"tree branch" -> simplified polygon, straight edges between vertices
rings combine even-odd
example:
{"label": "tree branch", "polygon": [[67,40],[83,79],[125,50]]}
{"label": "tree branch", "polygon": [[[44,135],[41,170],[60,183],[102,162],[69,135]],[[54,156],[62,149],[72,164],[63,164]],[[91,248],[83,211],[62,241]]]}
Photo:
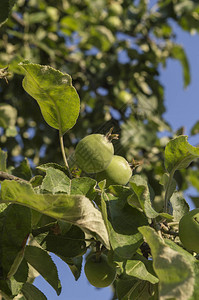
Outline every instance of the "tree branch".
{"label": "tree branch", "polygon": [[7,180],[13,180],[18,181],[29,182],[23,179],[7,173],[6,172],[0,171],[0,181]]}

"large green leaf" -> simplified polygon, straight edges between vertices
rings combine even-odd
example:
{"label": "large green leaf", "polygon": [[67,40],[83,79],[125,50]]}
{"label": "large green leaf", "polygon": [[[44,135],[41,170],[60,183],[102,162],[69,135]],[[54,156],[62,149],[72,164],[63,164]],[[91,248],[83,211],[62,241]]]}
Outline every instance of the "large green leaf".
{"label": "large green leaf", "polygon": [[179,252],[185,259],[187,261],[192,265],[195,275],[195,279],[194,290],[192,296],[188,299],[190,300],[194,300],[199,299],[199,262],[195,257],[178,245],[174,242],[170,240],[165,240],[165,242],[169,247],[175,251]]}
{"label": "large green leaf", "polygon": [[61,293],[61,287],[56,266],[52,260],[48,252],[38,247],[32,246],[26,246],[25,250],[25,254],[24,256],[26,261],[43,276],[46,281],[54,288],[58,295]]}
{"label": "large green leaf", "polygon": [[144,215],[137,209],[132,207],[127,203],[127,199],[132,192],[129,188],[120,186],[113,186],[109,188],[108,193],[102,192],[102,207],[103,215],[109,234],[110,242],[113,249],[118,256],[125,258],[131,258],[143,241],[142,237],[137,228],[148,223]]}
{"label": "large green leaf", "polygon": [[80,102],[79,97],[75,89],[72,85],[72,80],[70,76],[52,68],[53,67],[39,65],[26,62],[23,62],[19,64],[25,71],[26,75],[23,81],[23,86],[26,92],[30,94],[38,103],[44,118],[47,123],[54,128],[58,129],[62,135],[71,128],[75,125],[77,118],[79,114],[80,106]]}
{"label": "large green leaf", "polygon": [[164,243],[163,239],[159,237],[155,230],[148,226],[144,226],[139,228],[139,230],[143,235],[150,247],[153,259],[153,267],[159,279],[159,299],[162,300],[170,299],[188,300],[192,296],[195,280],[194,271],[192,266],[190,262],[186,259],[178,252],[172,249]]}
{"label": "large green leaf", "polygon": [[1,269],[3,278],[11,277],[17,270],[22,260],[23,256],[23,252],[26,241],[31,230],[31,216],[30,211],[27,207],[23,207],[19,205],[12,204],[7,207],[0,215],[0,243],[1,265]]}
{"label": "large green leaf", "polygon": [[99,210],[95,208],[91,201],[86,197],[81,195],[51,194],[36,194],[33,189],[31,185],[27,183],[17,182],[5,180],[2,184],[1,193],[1,197],[3,202],[12,202],[24,205],[29,207],[54,218],[59,219],[78,226],[84,231],[88,232],[102,241],[107,248],[109,248],[109,244],[108,235],[102,216]]}
{"label": "large green leaf", "polygon": [[173,173],[177,170],[188,167],[191,162],[195,159],[199,157],[199,148],[193,146],[189,144],[187,140],[188,136],[180,136],[176,138],[171,140],[167,145],[165,149],[165,166],[167,170],[169,173]]}

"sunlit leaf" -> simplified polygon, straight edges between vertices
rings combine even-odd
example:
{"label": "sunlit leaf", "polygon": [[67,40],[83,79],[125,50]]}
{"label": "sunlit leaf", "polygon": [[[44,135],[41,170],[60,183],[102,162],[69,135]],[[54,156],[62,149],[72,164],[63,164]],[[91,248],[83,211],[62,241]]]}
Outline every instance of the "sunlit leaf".
{"label": "sunlit leaf", "polygon": [[153,267],[159,279],[159,300],[165,300],[169,298],[183,300],[188,300],[191,296],[193,292],[195,280],[193,268],[191,264],[179,253],[175,251],[165,244],[163,239],[159,237],[155,230],[148,226],[144,226],[139,228],[139,230],[143,235],[150,247],[153,259]]}
{"label": "sunlit leaf", "polygon": [[153,275],[150,273],[148,271],[145,266],[143,262],[138,260],[127,260],[125,266],[125,271],[127,275],[135,277],[139,279],[148,281],[152,283],[153,284],[155,284],[159,282],[158,278]]}
{"label": "sunlit leaf", "polygon": [[177,170],[182,169],[188,167],[191,162],[195,159],[199,157],[199,148],[193,146],[189,144],[187,140],[188,136],[180,136],[176,138],[171,140],[167,145],[165,149],[165,166],[167,170],[169,173],[174,172]]}
{"label": "sunlit leaf", "polygon": [[70,179],[61,171],[60,170],[49,167],[46,171],[46,176],[45,176],[41,186],[41,189],[45,190],[53,194],[55,194],[58,192],[62,193],[61,192],[69,194],[70,188]]}
{"label": "sunlit leaf", "polygon": [[53,67],[40,65],[24,62],[19,65],[26,71],[26,75],[23,81],[23,86],[26,92],[30,94],[38,103],[44,118],[47,123],[54,128],[58,129],[62,135],[71,128],[75,125],[77,118],[79,114],[80,106],[80,102],[79,97],[75,89],[72,85],[72,80],[70,76],[52,68]]}
{"label": "sunlit leaf", "polygon": [[172,214],[174,218],[173,221],[180,221],[180,220],[184,214],[186,214],[189,210],[189,206],[185,199],[184,199],[183,195],[178,192],[175,192],[170,199],[170,201],[172,205],[173,212]]}

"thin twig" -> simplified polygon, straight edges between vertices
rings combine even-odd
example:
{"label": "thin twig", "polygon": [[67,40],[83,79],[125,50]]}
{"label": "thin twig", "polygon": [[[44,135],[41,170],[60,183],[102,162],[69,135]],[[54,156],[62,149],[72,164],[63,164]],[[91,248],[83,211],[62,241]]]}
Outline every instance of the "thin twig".
{"label": "thin twig", "polygon": [[0,171],[0,180],[11,180],[18,181],[22,181],[27,183],[28,181],[23,179],[7,173],[2,171]]}

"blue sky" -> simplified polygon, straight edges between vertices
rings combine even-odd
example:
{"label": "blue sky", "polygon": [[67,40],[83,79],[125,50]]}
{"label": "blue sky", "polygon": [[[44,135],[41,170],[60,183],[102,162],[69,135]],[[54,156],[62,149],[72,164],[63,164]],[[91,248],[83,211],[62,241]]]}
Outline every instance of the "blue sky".
{"label": "blue sky", "polygon": [[[176,27],[177,38],[177,42],[183,45],[186,51],[190,63],[191,75],[191,83],[185,90],[183,87],[183,82],[182,71],[180,63],[171,59],[168,61],[166,69],[160,69],[161,75],[161,81],[165,88],[165,103],[167,111],[164,115],[164,117],[171,125],[174,130],[178,129],[179,127],[184,126],[186,135],[190,135],[190,130],[195,123],[199,120],[199,35],[192,36],[188,33],[182,31]],[[54,291],[42,277],[36,278],[35,285],[44,292],[48,300],[67,300],[65,299],[74,300],[110,300],[112,292],[110,288],[100,289],[96,289],[89,284],[83,272],[79,280],[76,282],[67,265],[55,256],[52,257],[58,268],[60,279],[63,287],[61,295],[58,297]],[[199,135],[189,138],[189,142],[193,145],[199,144]],[[192,189],[188,191],[194,193],[196,192]],[[193,208],[191,202],[189,207]]]}

